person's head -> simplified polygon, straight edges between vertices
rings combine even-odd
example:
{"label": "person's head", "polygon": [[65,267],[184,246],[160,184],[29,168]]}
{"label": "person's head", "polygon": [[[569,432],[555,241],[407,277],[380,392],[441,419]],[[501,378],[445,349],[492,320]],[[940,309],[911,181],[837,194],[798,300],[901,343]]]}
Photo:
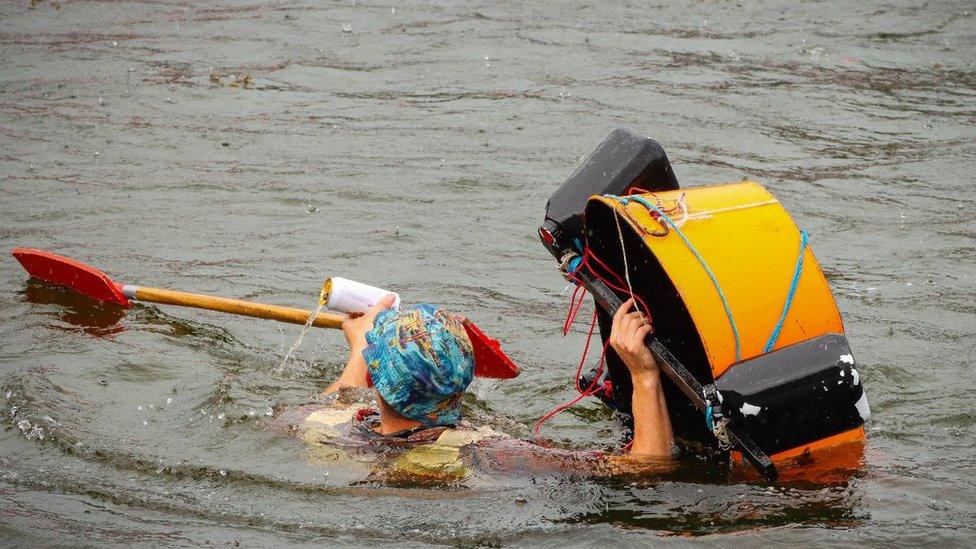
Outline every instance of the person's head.
{"label": "person's head", "polygon": [[391,410],[406,418],[417,421],[424,425],[450,425],[459,422],[461,400],[465,390],[473,378],[474,360],[472,345],[461,320],[434,305],[421,305],[397,311],[391,308],[381,311],[374,320],[373,327],[366,335],[367,346],[363,354],[373,385],[379,396]]}

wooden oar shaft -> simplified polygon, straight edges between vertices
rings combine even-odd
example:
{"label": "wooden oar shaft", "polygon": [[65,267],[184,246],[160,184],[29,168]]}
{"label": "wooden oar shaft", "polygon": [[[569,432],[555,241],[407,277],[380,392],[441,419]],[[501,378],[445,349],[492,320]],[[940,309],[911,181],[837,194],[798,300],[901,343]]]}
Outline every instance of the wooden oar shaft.
{"label": "wooden oar shaft", "polygon": [[[312,311],[294,308],[277,306],[247,301],[156,288],[137,286],[129,296],[141,301],[190,307],[217,311],[302,325],[306,323]],[[325,328],[340,328],[345,315],[340,315],[328,313],[319,313],[313,322],[313,326]]]}

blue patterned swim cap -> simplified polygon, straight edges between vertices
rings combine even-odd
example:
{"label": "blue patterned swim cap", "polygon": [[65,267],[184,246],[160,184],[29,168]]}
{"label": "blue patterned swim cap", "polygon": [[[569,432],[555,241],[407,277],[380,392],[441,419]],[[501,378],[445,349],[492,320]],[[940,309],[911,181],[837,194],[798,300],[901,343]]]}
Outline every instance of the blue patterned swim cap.
{"label": "blue patterned swim cap", "polygon": [[381,311],[374,320],[374,326],[366,335],[367,348],[362,353],[374,386],[389,406],[402,415],[426,425],[450,425],[459,422],[461,397],[473,378],[474,362],[473,348],[462,322],[442,309],[425,304],[399,311],[388,309]]}

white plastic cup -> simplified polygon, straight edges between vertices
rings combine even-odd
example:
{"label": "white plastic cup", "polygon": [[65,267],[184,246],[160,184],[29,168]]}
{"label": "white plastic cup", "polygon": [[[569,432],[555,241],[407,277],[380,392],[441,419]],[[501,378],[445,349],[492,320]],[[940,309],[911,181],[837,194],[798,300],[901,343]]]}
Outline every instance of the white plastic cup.
{"label": "white plastic cup", "polygon": [[352,313],[365,313],[371,308],[382,298],[388,294],[396,295],[392,308],[399,310],[401,300],[398,294],[376,287],[339,277],[329,277],[323,284],[320,300],[329,309],[347,314]]}

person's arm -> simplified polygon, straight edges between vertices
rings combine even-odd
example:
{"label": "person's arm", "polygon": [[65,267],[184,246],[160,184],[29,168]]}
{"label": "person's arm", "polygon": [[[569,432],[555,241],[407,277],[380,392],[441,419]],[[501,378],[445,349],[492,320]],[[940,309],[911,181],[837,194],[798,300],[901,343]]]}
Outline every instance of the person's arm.
{"label": "person's arm", "polygon": [[672,441],[672,429],[660,378],[660,371],[654,358],[644,341],[645,337],[652,331],[651,325],[641,312],[629,312],[634,306],[634,300],[630,299],[622,305],[614,315],[610,338],[610,344],[630,371],[633,387],[632,410],[634,421],[634,437],[630,449],[630,454],[665,457],[671,455]]}
{"label": "person's arm", "polygon": [[346,365],[341,375],[325,389],[322,394],[328,394],[333,393],[344,387],[368,387],[367,366],[362,354],[366,347],[365,334],[373,327],[373,323],[379,312],[392,306],[397,296],[390,294],[380,299],[369,311],[358,317],[349,316],[342,322],[342,328],[350,349]]}

